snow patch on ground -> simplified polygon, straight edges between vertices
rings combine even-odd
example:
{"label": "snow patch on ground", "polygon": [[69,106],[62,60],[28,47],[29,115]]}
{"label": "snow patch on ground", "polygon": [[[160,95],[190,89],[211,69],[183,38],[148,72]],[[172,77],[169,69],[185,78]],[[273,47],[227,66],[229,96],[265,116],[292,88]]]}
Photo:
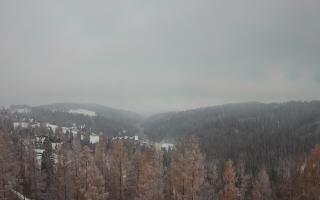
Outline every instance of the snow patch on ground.
{"label": "snow patch on ground", "polygon": [[12,189],[10,190],[16,195],[18,199],[23,200],[32,200],[30,199],[18,192]]}
{"label": "snow patch on ground", "polygon": [[69,110],[69,113],[75,114],[79,114],[86,115],[91,117],[96,116],[96,113],[93,111],[88,110],[84,109],[73,109]]}

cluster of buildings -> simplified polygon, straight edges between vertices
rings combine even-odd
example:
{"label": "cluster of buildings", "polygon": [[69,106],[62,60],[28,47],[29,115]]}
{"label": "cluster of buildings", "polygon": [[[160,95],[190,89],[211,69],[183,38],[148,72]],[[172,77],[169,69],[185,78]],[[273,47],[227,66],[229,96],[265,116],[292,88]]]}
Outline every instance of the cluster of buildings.
{"label": "cluster of buildings", "polygon": [[23,128],[29,128],[29,127],[33,128],[37,128],[41,127],[41,123],[32,118],[30,119],[23,118],[23,119],[18,122],[13,122],[13,127],[14,129]]}
{"label": "cluster of buildings", "polygon": [[170,143],[155,143],[155,147],[160,150],[167,151],[173,150],[174,148],[174,144]]}
{"label": "cluster of buildings", "polygon": [[[78,134],[85,129],[85,125],[78,126],[74,124],[70,127],[60,127],[57,125],[49,123],[41,123],[34,119],[30,119],[22,118],[22,119],[13,123],[13,129],[41,128],[45,128],[52,131],[54,133],[58,132],[64,134],[71,134],[74,136]],[[170,143],[161,142],[161,143],[150,142],[149,140],[135,135],[136,136],[120,136],[112,137],[111,140],[114,141],[122,140],[131,142],[138,145],[142,147],[145,146],[154,145],[156,149],[164,151],[169,151],[174,149],[174,144]],[[41,163],[42,155],[44,151],[44,141],[48,136],[42,135],[44,136],[35,136],[35,144],[36,148],[35,150],[37,161],[40,165]],[[100,136],[97,134],[90,131],[90,138],[89,142],[92,144],[98,143]],[[61,141],[51,141],[52,148],[54,152],[58,149],[61,144]],[[125,130],[120,133],[125,135],[126,131]],[[84,140],[84,135],[81,135],[81,140]],[[24,110],[20,112],[25,112]]]}
{"label": "cluster of buildings", "polygon": [[160,142],[162,143],[150,142],[149,140],[142,138],[137,137],[139,136],[117,136],[112,138],[113,142],[115,140],[119,140],[130,141],[140,145],[141,146],[143,146],[154,145],[156,149],[165,151],[169,151],[174,149],[174,144],[170,143]]}

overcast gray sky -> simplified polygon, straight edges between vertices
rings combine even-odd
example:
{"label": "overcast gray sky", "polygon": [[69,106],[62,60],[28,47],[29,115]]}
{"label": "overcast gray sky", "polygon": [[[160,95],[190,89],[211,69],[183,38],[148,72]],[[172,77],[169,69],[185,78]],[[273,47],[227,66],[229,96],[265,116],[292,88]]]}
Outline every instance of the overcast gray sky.
{"label": "overcast gray sky", "polygon": [[62,102],[97,103],[113,107],[145,112],[177,110],[241,101],[255,101],[270,102],[275,101],[320,99],[320,0],[135,0],[56,0],[52,1],[42,0],[0,0],[0,104],[6,106],[12,104],[29,104],[33,105]]}

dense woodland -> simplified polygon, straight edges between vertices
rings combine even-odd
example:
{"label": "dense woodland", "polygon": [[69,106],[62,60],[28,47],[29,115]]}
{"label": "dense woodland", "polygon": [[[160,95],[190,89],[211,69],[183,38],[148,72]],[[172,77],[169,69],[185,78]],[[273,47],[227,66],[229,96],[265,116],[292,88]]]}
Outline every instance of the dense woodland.
{"label": "dense woodland", "polygon": [[273,178],[277,179],[277,169],[286,163],[291,161],[295,155],[302,155],[306,156],[316,144],[320,143],[320,101],[313,101],[311,102],[294,102],[265,104],[256,102],[224,105],[180,112],[159,114],[146,119],[143,125],[145,126],[145,134],[154,140],[158,141],[178,138],[190,135],[195,135],[200,139],[201,147],[208,160],[218,162],[222,165],[228,159],[236,160],[240,159],[245,161],[246,165],[246,169],[255,174],[261,165],[266,166],[270,171]]}
{"label": "dense woodland", "polygon": [[276,181],[271,180],[270,173],[266,167],[262,165],[256,174],[251,174],[246,171],[244,160],[227,160],[221,171],[214,163],[206,161],[205,155],[201,150],[198,139],[193,136],[178,140],[174,150],[170,151],[157,150],[153,145],[142,146],[122,140],[111,140],[103,136],[98,144],[90,147],[82,143],[79,134],[71,139],[68,135],[64,135],[62,144],[55,152],[52,148],[50,135],[44,141],[45,150],[42,155],[41,163],[37,162],[34,142],[31,134],[19,135],[0,132],[0,199],[17,199],[12,191],[16,191],[31,199],[71,199],[84,200],[117,199],[121,200],[130,199],[178,199],[219,199],[224,200],[247,199],[257,200],[280,199],[304,199],[309,200],[318,199],[320,192],[320,145],[316,145],[306,159],[299,155],[295,155],[290,163],[286,162],[279,170],[280,179]]}
{"label": "dense woodland", "polygon": [[[18,118],[30,116],[12,114],[4,109],[0,113],[0,180],[0,199],[16,199],[15,190],[30,199],[97,199],[114,199],[118,200],[133,199],[216,199],[220,200],[247,199],[286,199],[317,200],[320,195],[320,144],[320,119],[320,102],[291,102],[279,104],[264,104],[256,103],[234,104],[173,113],[165,113],[145,119],[132,118],[133,121],[127,120],[131,127],[137,127],[132,121],[142,124],[145,136],[152,141],[170,140],[175,142],[175,149],[168,151],[157,149],[152,142],[145,145],[123,140],[111,140],[115,132],[104,132],[98,144],[90,144],[85,137],[81,140],[81,135],[63,134],[59,131],[51,132],[46,129],[13,129],[12,122]],[[61,113],[74,119],[79,118],[79,124],[90,117],[81,115],[77,116],[61,111],[38,110],[43,119],[51,113],[55,121]],[[44,147],[41,162],[37,159],[35,135],[45,135]],[[117,119],[118,124],[112,123],[113,129],[123,127],[122,120]],[[57,149],[53,149],[51,144],[58,141],[62,144]],[[30,114],[35,117],[37,111]]]}

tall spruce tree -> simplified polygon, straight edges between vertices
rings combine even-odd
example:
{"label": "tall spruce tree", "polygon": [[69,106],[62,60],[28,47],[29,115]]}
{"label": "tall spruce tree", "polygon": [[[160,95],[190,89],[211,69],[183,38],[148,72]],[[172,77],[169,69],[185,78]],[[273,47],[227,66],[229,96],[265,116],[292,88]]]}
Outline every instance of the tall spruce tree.
{"label": "tall spruce tree", "polygon": [[106,198],[108,194],[104,191],[103,178],[102,174],[96,166],[94,160],[92,152],[89,147],[85,146],[83,150],[80,154],[80,162],[79,169],[80,185],[80,195],[79,199],[82,200],[102,200]]}
{"label": "tall spruce tree", "polygon": [[223,188],[220,194],[220,199],[223,200],[235,200],[238,198],[239,190],[236,186],[236,179],[234,170],[233,166],[233,162],[230,160],[229,159],[226,163],[225,168],[223,175]]}
{"label": "tall spruce tree", "polygon": [[45,181],[44,192],[47,200],[48,199],[53,199],[56,193],[55,189],[54,180],[55,182],[54,167],[55,162],[52,146],[52,142],[51,144],[50,138],[46,137],[44,141],[44,149],[41,160],[41,175],[45,177]]}
{"label": "tall spruce tree", "polygon": [[0,199],[13,199],[13,197],[10,191],[11,189],[15,189],[18,184],[18,174],[19,170],[17,166],[18,163],[16,159],[15,160],[14,148],[11,140],[6,133],[4,133],[0,132]]}
{"label": "tall spruce tree", "polygon": [[320,146],[319,144],[314,147],[311,153],[308,157],[304,167],[303,172],[300,176],[301,176],[300,181],[302,182],[301,187],[296,189],[300,189],[300,191],[295,198],[296,199],[303,199],[301,200],[307,199],[314,200],[319,199],[320,195]]}
{"label": "tall spruce tree", "polygon": [[162,163],[163,159],[162,156],[162,152],[158,151],[153,147],[147,147],[140,155],[137,159],[138,159],[139,167],[137,174],[138,174],[137,183],[137,194],[136,199],[146,200],[151,199],[157,200],[161,200],[165,198],[163,194],[164,190],[164,180],[163,176],[164,176]]}
{"label": "tall spruce tree", "polygon": [[174,151],[171,166],[171,170],[170,175],[173,187],[173,191],[174,199],[198,199],[198,192],[199,192],[204,180],[204,157],[200,150],[198,139],[192,136],[192,137],[183,139],[178,142]]}
{"label": "tall spruce tree", "polygon": [[117,200],[122,200],[126,199],[125,196],[125,192],[127,189],[127,183],[130,166],[130,161],[128,157],[128,153],[123,141],[116,141],[113,145],[111,155],[111,165],[110,169],[111,179],[111,189],[110,194],[112,195],[111,198]]}
{"label": "tall spruce tree", "polygon": [[273,199],[272,194],[271,186],[270,182],[269,177],[265,168],[262,168],[258,174],[254,183],[252,192],[251,197],[252,200],[271,200]]}

